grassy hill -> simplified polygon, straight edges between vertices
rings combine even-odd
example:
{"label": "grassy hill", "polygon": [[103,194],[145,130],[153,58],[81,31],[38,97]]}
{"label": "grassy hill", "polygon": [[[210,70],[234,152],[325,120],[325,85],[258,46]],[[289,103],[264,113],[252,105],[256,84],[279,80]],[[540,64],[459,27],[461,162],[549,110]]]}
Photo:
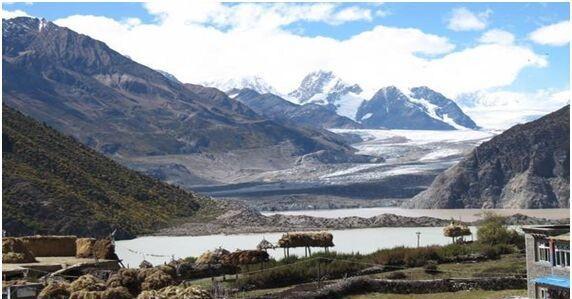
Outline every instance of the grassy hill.
{"label": "grassy hill", "polygon": [[2,176],[3,184],[2,216],[3,228],[8,235],[41,234],[73,234],[91,236],[107,235],[116,229],[118,238],[127,238],[139,234],[149,233],[159,228],[187,220],[208,219],[218,213],[219,205],[213,200],[161,182],[121,166],[112,160],[79,143],[75,139],[63,135],[51,128],[34,120],[7,106],[3,106],[2,120],[3,162]]}

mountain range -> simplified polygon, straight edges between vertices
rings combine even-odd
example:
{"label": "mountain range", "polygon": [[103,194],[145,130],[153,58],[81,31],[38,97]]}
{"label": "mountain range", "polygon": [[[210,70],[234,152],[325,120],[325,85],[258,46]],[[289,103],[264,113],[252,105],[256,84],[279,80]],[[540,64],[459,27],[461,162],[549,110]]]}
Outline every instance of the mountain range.
{"label": "mountain range", "polygon": [[416,208],[569,208],[570,193],[570,105],[532,122],[515,126],[477,147],[461,161],[438,176],[427,190],[423,191],[405,205]]}
{"label": "mountain range", "polygon": [[297,127],[283,125],[260,116],[241,102],[233,100],[221,91],[196,85],[182,84],[132,60],[116,52],[103,43],[52,23],[32,18],[20,17],[3,21],[3,91],[4,103],[56,128],[103,153],[120,157],[138,156],[174,155],[202,152],[218,152],[280,145],[299,155],[321,150],[352,153],[353,149],[332,135]]}
{"label": "mountain range", "polygon": [[336,112],[321,105],[315,104],[298,105],[286,100],[275,94],[269,93],[261,94],[254,90],[245,88],[235,92],[233,98],[243,103],[256,112],[270,119],[281,123],[306,126],[321,129],[335,128],[354,129],[363,128],[360,124],[351,119],[337,114]]}
{"label": "mountain range", "polygon": [[[244,93],[238,98],[252,109],[264,115],[263,110],[270,113],[267,117],[274,120],[276,115],[293,113],[293,109],[297,111],[307,111],[294,117],[297,122],[328,128],[398,129],[427,130],[479,129],[476,123],[468,116],[462,110],[454,101],[427,87],[400,88],[393,86],[382,87],[369,99],[366,94],[358,84],[347,83],[332,72],[323,70],[310,73],[304,77],[298,88],[284,96],[268,90],[275,90],[266,83],[260,84],[260,78],[256,77],[255,81],[251,81],[247,78],[236,80],[228,92],[231,97],[237,97],[242,88],[254,91],[264,97],[257,96],[255,101],[251,93]],[[325,115],[326,110],[338,115],[337,121],[331,121],[335,117],[331,114]],[[309,110],[320,112],[319,116],[314,113],[308,113]],[[287,100],[293,104],[287,104],[282,100]],[[342,122],[339,117],[343,117],[347,120]],[[264,98],[270,103],[263,103]],[[317,106],[321,106],[325,109],[318,109]],[[279,106],[277,99],[281,100]],[[346,121],[351,119],[353,123]],[[260,85],[264,88],[255,87]],[[272,109],[267,111],[271,105]]]}

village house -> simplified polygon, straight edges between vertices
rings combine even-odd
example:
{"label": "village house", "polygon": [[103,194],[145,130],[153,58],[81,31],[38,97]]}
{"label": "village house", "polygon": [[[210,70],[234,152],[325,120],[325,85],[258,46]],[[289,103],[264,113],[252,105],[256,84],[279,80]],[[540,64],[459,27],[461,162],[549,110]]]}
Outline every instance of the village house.
{"label": "village house", "polygon": [[526,247],[526,257],[528,288],[528,298],[549,299],[570,298],[570,227],[566,225],[560,225],[558,226],[544,226],[524,228]]}

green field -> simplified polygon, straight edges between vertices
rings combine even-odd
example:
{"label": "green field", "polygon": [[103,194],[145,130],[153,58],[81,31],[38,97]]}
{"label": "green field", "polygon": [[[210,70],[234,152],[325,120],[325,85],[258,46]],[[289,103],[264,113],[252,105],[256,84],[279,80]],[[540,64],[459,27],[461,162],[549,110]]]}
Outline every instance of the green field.
{"label": "green field", "polygon": [[346,298],[350,299],[418,299],[496,299],[509,298],[512,296],[526,296],[526,290],[512,290],[492,291],[474,290],[472,291],[464,291],[448,293],[420,294],[410,294],[406,295],[390,294],[384,294],[376,293],[364,295],[350,296]]}

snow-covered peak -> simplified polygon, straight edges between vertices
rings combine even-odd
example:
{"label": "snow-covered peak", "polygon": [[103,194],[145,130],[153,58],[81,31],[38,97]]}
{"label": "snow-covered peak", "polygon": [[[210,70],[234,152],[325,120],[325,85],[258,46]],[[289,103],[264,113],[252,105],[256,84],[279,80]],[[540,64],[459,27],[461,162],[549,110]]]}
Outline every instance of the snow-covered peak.
{"label": "snow-covered peak", "polygon": [[270,93],[279,94],[274,88],[263,79],[257,76],[248,76],[244,77],[236,78],[231,78],[219,80],[212,81],[204,83],[205,86],[214,87],[225,92],[230,92],[234,90],[238,90],[246,88],[251,89],[261,94]]}
{"label": "snow-covered peak", "polygon": [[287,99],[293,102],[304,104],[310,103],[327,106],[341,115],[354,120],[358,108],[364,100],[362,93],[362,89],[359,85],[348,83],[338,77],[331,71],[319,70],[306,75],[297,89],[288,94]]}
{"label": "snow-covered peak", "polygon": [[350,84],[345,82],[330,71],[319,70],[306,75],[298,88],[290,93],[289,96],[296,99],[299,102],[303,104],[309,102],[313,102],[317,104],[324,104],[322,103],[316,102],[317,98],[316,95],[322,94],[326,95],[352,92],[358,94],[362,92],[362,90],[360,86],[356,84]]}
{"label": "snow-covered peak", "polygon": [[454,102],[441,94],[425,86],[409,88],[405,87],[388,86],[380,89],[370,100],[366,102],[360,107],[356,116],[358,121],[370,128],[382,127],[404,129],[477,129],[478,127]]}

